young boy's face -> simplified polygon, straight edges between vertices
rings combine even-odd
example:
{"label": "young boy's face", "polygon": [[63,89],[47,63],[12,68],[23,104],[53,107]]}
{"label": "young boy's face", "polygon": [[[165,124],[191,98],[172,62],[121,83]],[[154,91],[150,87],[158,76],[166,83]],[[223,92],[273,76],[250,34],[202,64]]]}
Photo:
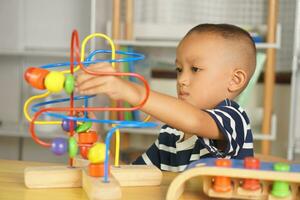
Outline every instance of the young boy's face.
{"label": "young boy's face", "polygon": [[230,46],[227,41],[220,36],[208,33],[192,33],[182,40],[177,48],[176,56],[177,78],[177,90],[178,98],[191,104],[201,109],[206,109],[215,107],[220,102],[226,98],[229,98],[228,87],[231,77],[233,63],[232,62],[230,51]]}

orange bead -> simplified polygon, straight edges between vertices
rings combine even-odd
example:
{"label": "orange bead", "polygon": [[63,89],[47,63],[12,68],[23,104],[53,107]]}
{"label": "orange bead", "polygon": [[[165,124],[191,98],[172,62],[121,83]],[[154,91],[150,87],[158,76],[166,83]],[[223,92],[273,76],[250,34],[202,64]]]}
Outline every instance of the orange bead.
{"label": "orange bead", "polygon": [[49,71],[45,69],[33,67],[30,67],[25,71],[24,76],[25,79],[32,87],[43,90],[45,89],[45,86],[44,81],[46,76],[48,75]]}
{"label": "orange bead", "polygon": [[80,156],[81,154],[82,158],[87,159],[89,149],[91,148],[87,146],[80,146]]}
{"label": "orange bead", "polygon": [[85,132],[77,134],[79,135],[79,143],[82,144],[92,144],[96,142],[97,142],[98,138],[98,134],[94,131],[88,131],[90,132]]}
{"label": "orange bead", "polygon": [[[213,189],[217,192],[227,192],[231,191],[232,187],[231,183],[231,179],[228,177],[219,176],[214,178]],[[231,167],[231,160],[227,159],[218,159],[215,161],[215,165],[219,167]]]}
{"label": "orange bead", "polygon": [[[244,179],[242,186],[244,188],[242,189],[254,191],[260,189],[261,187],[259,180],[255,179]],[[260,160],[256,158],[252,157],[246,157],[244,160],[244,168],[247,169],[260,169]]]}
{"label": "orange bead", "polygon": [[[104,164],[89,164],[88,169],[89,175],[95,177],[100,177],[104,176]],[[110,173],[110,168],[109,166],[108,173]]]}

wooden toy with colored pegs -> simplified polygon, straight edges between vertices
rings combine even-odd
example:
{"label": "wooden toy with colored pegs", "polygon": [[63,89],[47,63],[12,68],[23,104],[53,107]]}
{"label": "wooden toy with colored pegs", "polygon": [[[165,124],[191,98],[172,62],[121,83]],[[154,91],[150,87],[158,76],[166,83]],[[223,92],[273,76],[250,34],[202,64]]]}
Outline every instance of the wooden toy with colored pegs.
{"label": "wooden toy with colored pegs", "polygon": [[203,181],[203,192],[210,197],[214,198],[239,199],[257,199],[280,200],[300,200],[300,164],[275,163],[269,162],[261,162],[258,158],[248,157],[243,160],[207,158],[196,161],[190,164],[185,171],[178,175],[172,182],[169,187],[166,200],[174,200],[179,199],[184,190],[184,184],[190,179],[196,177],[201,177]]}
{"label": "wooden toy with colored pegs", "polygon": [[[50,148],[53,153],[58,156],[68,153],[69,159],[69,165],[63,166],[39,167],[31,167],[25,169],[25,185],[29,188],[52,188],[83,187],[89,199],[121,199],[121,187],[158,185],[161,183],[162,175],[161,171],[154,166],[138,165],[119,165],[119,156],[120,134],[119,129],[125,128],[156,127],[155,123],[145,121],[135,121],[101,120],[88,118],[88,112],[115,111],[131,111],[139,109],[146,101],[149,95],[149,87],[146,80],[141,75],[133,73],[124,73],[120,72],[104,73],[90,71],[85,67],[92,63],[103,62],[111,62],[113,66],[117,62],[130,62],[143,59],[143,54],[116,51],[113,43],[110,38],[103,34],[97,33],[91,35],[84,39],[81,50],[81,54],[79,56],[79,39],[77,31],[73,31],[72,36],[70,62],[44,65],[40,67],[31,67],[26,70],[24,76],[25,80],[34,88],[42,90],[47,90],[44,94],[40,94],[29,98],[24,105],[24,112],[25,116],[30,123],[29,130],[34,141],[43,147]],[[132,76],[139,79],[145,85],[146,95],[139,105],[131,108],[113,107],[109,108],[89,107],[88,100],[95,96],[74,96],[74,73],[78,70],[82,70],[89,74],[97,76],[113,75],[116,76]],[[54,138],[50,143],[43,140],[36,135],[35,126],[45,124],[60,125],[63,131],[67,132],[68,137],[64,137]],[[84,52],[86,42],[93,37],[101,37],[107,39],[111,47],[111,50],[97,50],[93,52],[85,59]],[[61,92],[63,89],[70,98],[58,99],[48,101],[40,102],[31,106],[31,110],[35,113],[32,118],[28,111],[29,106],[33,100],[44,98],[53,93]],[[105,143],[100,141],[97,132],[91,129],[93,123],[108,123],[114,126],[107,134],[105,138]],[[110,167],[109,158],[110,140],[116,132],[116,152],[114,165]],[[107,60],[91,60],[98,53],[111,53],[111,59]],[[59,121],[36,121],[41,114],[60,119]],[[67,101],[71,102],[69,107],[41,107],[48,105]],[[66,66],[71,68],[69,70],[59,71],[49,71],[54,67],[63,67]],[[75,107],[73,102],[77,100],[84,100],[84,107]],[[129,57],[118,59],[114,58],[116,53]],[[75,114],[78,112],[83,112],[84,116],[80,117]],[[81,158],[77,155],[80,151]]]}

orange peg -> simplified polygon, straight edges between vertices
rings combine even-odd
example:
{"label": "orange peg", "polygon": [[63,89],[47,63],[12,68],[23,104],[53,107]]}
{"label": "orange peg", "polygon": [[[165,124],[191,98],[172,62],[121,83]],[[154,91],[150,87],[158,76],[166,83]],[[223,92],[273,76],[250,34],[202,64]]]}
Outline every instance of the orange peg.
{"label": "orange peg", "polygon": [[42,68],[30,67],[25,71],[24,76],[24,78],[32,87],[43,90],[45,89],[45,86],[44,81],[46,76],[48,75],[49,71],[45,69]]}
{"label": "orange peg", "polygon": [[94,131],[88,131],[90,132],[86,132],[80,133],[78,134],[79,138],[79,143],[82,144],[92,144],[96,142],[97,142],[98,138],[98,134]]}
{"label": "orange peg", "polygon": [[[231,183],[231,179],[228,177],[219,176],[214,178],[213,189],[217,192],[227,192],[231,191],[232,187]],[[231,160],[227,159],[218,159],[215,161],[215,165],[218,167],[231,167]]]}
{"label": "orange peg", "polygon": [[[245,179],[243,182],[243,186],[242,184],[243,189],[248,190],[254,191],[260,189],[261,187],[259,180],[255,179]],[[244,160],[244,168],[249,169],[260,169],[260,160],[256,158],[252,157],[246,157]]]}
{"label": "orange peg", "polygon": [[[95,164],[89,164],[88,168],[89,174],[90,176],[95,177],[100,177],[104,176],[104,165],[102,162],[101,164],[99,163]],[[110,167],[108,171],[109,171],[110,174]]]}

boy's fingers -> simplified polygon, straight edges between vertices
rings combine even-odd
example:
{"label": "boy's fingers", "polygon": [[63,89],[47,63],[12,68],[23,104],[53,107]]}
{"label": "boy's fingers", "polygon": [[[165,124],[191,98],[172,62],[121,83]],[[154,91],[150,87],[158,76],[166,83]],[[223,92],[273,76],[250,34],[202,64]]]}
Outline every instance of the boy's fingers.
{"label": "boy's fingers", "polygon": [[105,77],[101,78],[97,77],[93,77],[95,78],[92,78],[87,81],[83,82],[79,85],[78,84],[77,88],[79,91],[83,91],[97,86],[101,86],[105,84],[106,80]]}
{"label": "boy's fingers", "polygon": [[112,67],[110,63],[103,62],[105,63],[99,63],[91,65],[87,67],[90,70],[100,72],[115,72],[116,70]]}
{"label": "boy's fingers", "polygon": [[93,95],[102,93],[106,93],[107,92],[103,86],[96,85],[98,86],[95,86],[91,88],[86,89],[79,92],[80,94],[85,95]]}

